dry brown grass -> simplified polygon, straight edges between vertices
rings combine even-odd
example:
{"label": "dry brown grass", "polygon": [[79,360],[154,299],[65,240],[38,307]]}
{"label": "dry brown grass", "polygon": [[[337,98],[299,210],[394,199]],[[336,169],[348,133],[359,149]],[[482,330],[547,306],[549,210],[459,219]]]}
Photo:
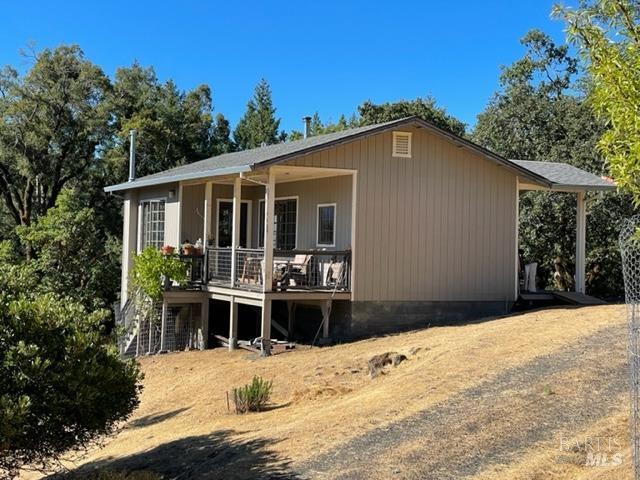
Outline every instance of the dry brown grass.
{"label": "dry brown grass", "polygon": [[[520,365],[538,356],[548,354],[610,325],[624,323],[624,309],[618,305],[577,309],[560,308],[534,312],[470,325],[433,328],[325,348],[303,349],[262,359],[244,351],[228,352],[222,349],[164,355],[141,359],[141,363],[145,376],[141,404],[128,426],[102,449],[91,452],[84,461],[120,457],[147,450],[178,439],[223,430],[235,431],[239,440],[265,438],[273,440],[273,450],[280,457],[297,463],[375,428],[411,415],[495,376],[505,369]],[[559,462],[558,451],[547,444],[534,445],[517,463],[499,472],[484,472],[481,478],[488,480],[496,478],[624,478],[626,469],[611,477],[594,477],[598,469],[585,470],[576,462]],[[273,381],[272,409],[262,413],[239,416],[227,411],[226,394],[232,387],[248,383],[255,374]],[[368,377],[367,362],[372,356],[388,351],[403,353],[409,358],[397,367],[389,367],[386,374],[373,379]],[[626,438],[626,416],[621,407],[614,416],[602,420],[588,429],[591,436],[601,431],[614,432],[620,438]],[[562,394],[570,394],[571,385],[560,385],[564,390]],[[153,421],[156,416],[167,416],[161,421]],[[576,381],[580,381],[580,374],[576,371]]]}

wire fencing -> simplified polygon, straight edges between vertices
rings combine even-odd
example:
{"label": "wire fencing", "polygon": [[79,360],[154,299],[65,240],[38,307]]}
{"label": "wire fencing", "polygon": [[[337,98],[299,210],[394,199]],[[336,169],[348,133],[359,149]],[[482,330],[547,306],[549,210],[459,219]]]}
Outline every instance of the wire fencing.
{"label": "wire fencing", "polygon": [[640,480],[640,415],[639,411],[640,389],[640,296],[640,215],[625,221],[622,227],[619,239],[622,259],[628,322],[628,346],[630,377],[631,425],[632,454],[634,469],[634,479]]}
{"label": "wire fencing", "polygon": [[165,321],[162,321],[162,302],[155,302],[151,318],[143,318],[140,313],[134,314],[135,318],[131,323],[130,327],[120,331],[118,342],[121,355],[127,357],[170,352],[204,348],[204,320],[202,316],[202,307],[200,303],[191,303],[168,305]]}

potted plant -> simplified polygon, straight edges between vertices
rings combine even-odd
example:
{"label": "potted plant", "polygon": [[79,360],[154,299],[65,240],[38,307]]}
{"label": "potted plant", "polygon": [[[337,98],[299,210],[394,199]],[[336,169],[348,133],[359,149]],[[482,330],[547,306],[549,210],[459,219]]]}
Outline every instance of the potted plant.
{"label": "potted plant", "polygon": [[195,254],[195,246],[192,244],[187,240],[182,245],[182,254],[187,256],[191,256]]}
{"label": "potted plant", "polygon": [[163,245],[160,250],[162,254],[166,256],[173,255],[175,251],[175,247],[168,245]]}

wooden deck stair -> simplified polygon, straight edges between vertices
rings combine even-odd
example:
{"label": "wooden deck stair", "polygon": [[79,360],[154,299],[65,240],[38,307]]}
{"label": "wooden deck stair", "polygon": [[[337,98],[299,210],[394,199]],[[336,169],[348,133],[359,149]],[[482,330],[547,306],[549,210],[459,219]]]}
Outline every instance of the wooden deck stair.
{"label": "wooden deck stair", "polygon": [[587,295],[583,293],[575,292],[561,292],[552,292],[553,296],[558,299],[574,305],[606,305],[606,302],[600,299]]}

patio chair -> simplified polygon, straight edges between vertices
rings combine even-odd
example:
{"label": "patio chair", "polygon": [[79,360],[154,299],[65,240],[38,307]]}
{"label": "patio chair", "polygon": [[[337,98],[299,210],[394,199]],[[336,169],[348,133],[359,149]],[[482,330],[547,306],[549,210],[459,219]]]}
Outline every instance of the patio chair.
{"label": "patio chair", "polygon": [[295,283],[295,285],[309,285],[313,255],[297,254],[289,264],[289,276]]}
{"label": "patio chair", "polygon": [[327,270],[327,273],[325,281],[326,286],[334,287],[337,286],[342,286],[345,267],[345,262],[341,261],[332,261]]}

